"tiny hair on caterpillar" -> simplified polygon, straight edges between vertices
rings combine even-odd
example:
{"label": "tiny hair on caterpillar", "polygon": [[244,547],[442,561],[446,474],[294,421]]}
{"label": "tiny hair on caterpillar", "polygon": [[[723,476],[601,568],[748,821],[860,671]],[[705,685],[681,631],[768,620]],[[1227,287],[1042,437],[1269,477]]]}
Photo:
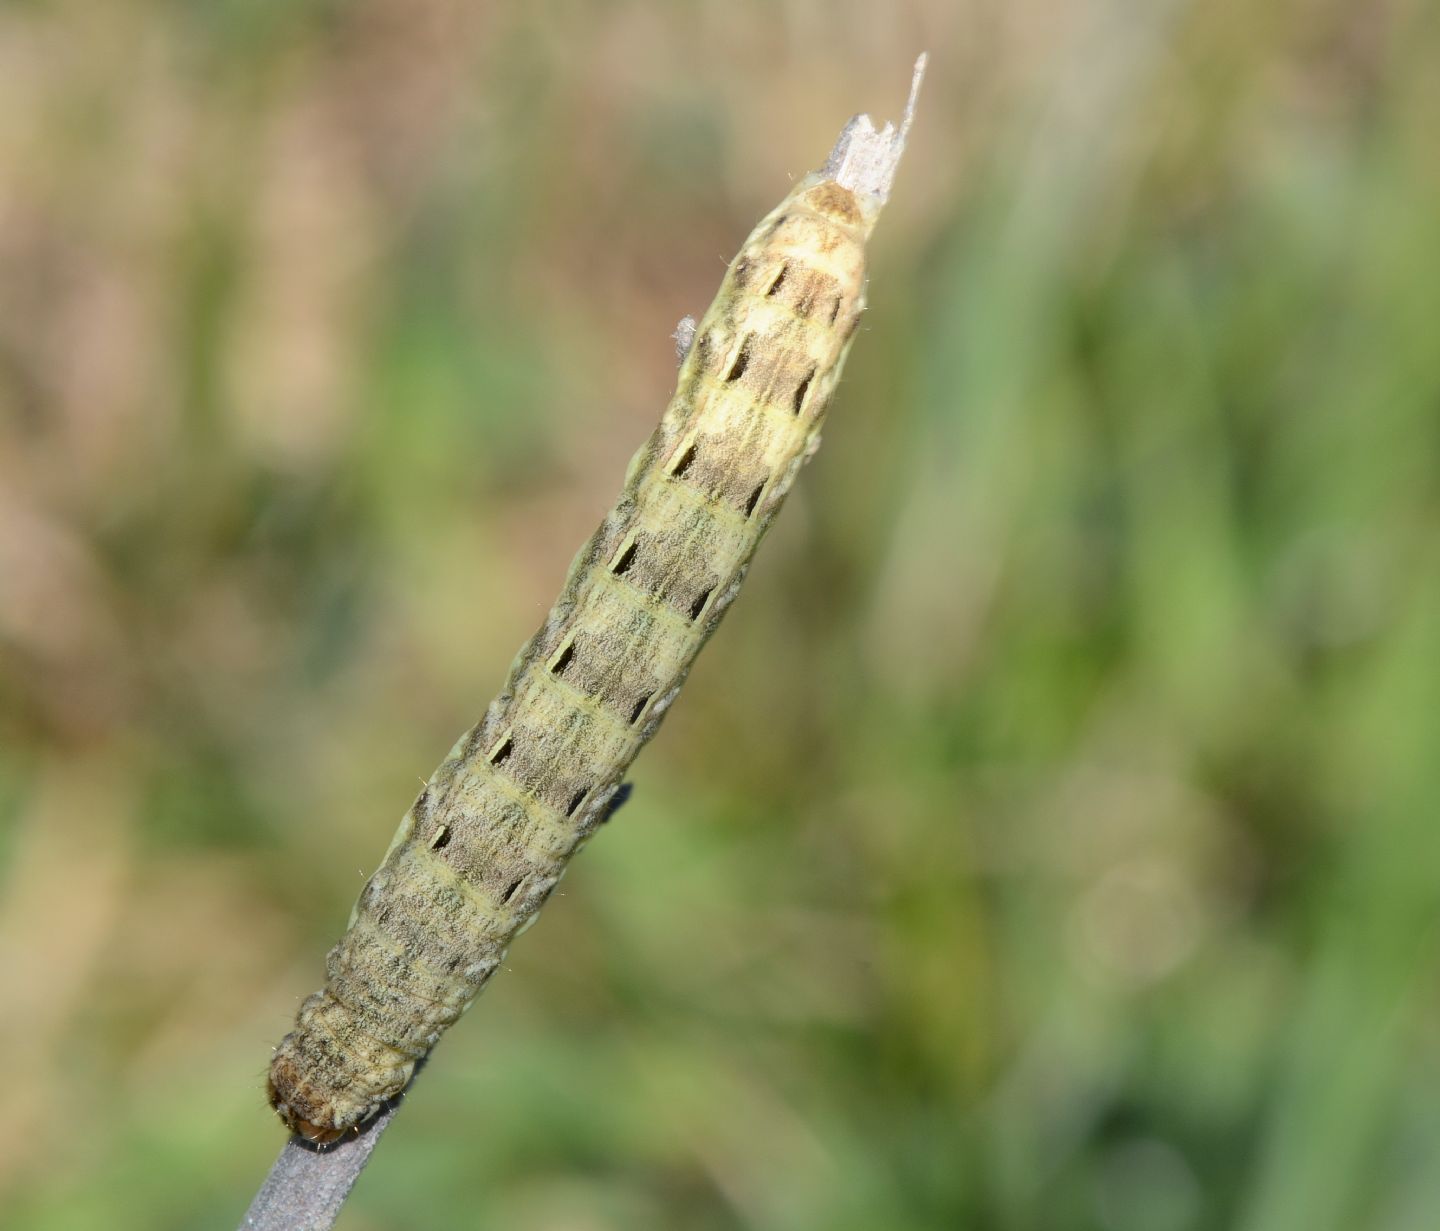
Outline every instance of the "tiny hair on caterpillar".
{"label": "tiny hair on caterpillar", "polygon": [[865,305],[866,244],[888,195],[909,129],[925,61],[920,57],[902,126],[876,129],[863,114],[848,123],[823,167],[799,181],[743,242],[705,316],[677,328],[678,384],[659,424],[632,459],[617,501],[579,552],[546,621],[520,651],[498,696],[423,786],[354,907],[345,933],[326,959],[326,985],[303,1001],[293,1028],[275,1050],[268,1077],[269,1102],[289,1128],[314,1144],[329,1144],[365,1124],[403,1091],[442,1033],[460,1017],[504,959],[509,944],[534,919],[576,853],[626,796],[623,776],[678,694],[693,661],[735,598],[757,547],[819,440],[819,432]]}

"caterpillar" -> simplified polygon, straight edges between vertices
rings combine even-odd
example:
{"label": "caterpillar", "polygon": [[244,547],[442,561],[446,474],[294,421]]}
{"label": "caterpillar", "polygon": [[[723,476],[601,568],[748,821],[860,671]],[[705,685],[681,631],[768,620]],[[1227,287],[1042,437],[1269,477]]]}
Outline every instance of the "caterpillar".
{"label": "caterpillar", "polygon": [[363,1125],[400,1093],[441,1035],[465,1011],[557,884],[569,860],[610,814],[625,772],[675,699],[693,660],[734,600],[755,551],[801,468],[818,446],[820,428],[865,304],[866,243],[886,200],[911,122],[925,59],[918,60],[903,124],[876,130],[866,115],[850,120],[823,167],[801,180],[745,241],[702,320],[676,332],[681,358],[677,389],[655,431],[633,458],[617,502],[576,556],[555,607],[512,663],[507,681],[478,724],[460,738],[404,816],[383,861],[359,895],[346,932],[327,957],[325,986],[302,1002],[294,1027],[275,1049],[268,1077],[269,1102],[289,1129],[322,1146]]}

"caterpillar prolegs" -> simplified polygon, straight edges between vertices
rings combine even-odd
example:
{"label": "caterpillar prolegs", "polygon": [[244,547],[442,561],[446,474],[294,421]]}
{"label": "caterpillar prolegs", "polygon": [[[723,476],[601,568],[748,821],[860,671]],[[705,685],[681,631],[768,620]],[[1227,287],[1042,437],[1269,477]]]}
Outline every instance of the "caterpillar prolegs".
{"label": "caterpillar prolegs", "polygon": [[691,664],[734,598],[754,552],[800,469],[819,443],[819,430],[864,306],[866,241],[885,202],[909,127],[924,61],[921,57],[902,128],[876,130],[865,115],[850,121],[822,169],[808,176],[756,227],[730,266],[713,303],[684,345],[677,390],[654,433],[633,458],[616,505],[575,558],[562,592],[543,625],[517,655],[503,689],[478,724],[458,741],[404,817],[383,861],[362,891],[345,934],[327,958],[327,985],[302,1003],[294,1028],[277,1047],[269,1072],[270,1103],[289,1127],[315,1143],[331,1142],[362,1124],[402,1090],[443,1031],[464,1012],[556,885],[569,860],[607,816],[624,773],[674,700]]}

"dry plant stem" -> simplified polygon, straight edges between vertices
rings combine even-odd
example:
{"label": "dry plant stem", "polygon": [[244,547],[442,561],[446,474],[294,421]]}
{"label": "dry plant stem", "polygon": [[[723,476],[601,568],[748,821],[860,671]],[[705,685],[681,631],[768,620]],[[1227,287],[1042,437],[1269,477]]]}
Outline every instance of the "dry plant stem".
{"label": "dry plant stem", "polygon": [[[926,58],[919,57],[902,125],[877,129],[865,114],[847,123],[822,169],[802,182],[750,237],[702,323],[676,332],[682,355],[681,392],[632,466],[621,502],[578,558],[550,620],[520,654],[506,688],[480,725],[460,741],[413,808],[327,965],[331,982],[302,1006],[296,1029],[282,1042],[271,1068],[271,1101],[286,1122],[310,1139],[291,1138],[248,1212],[243,1227],[320,1231],[329,1226],[398,1106],[398,1096],[443,1029],[467,1007],[515,934],[534,915],[574,850],[607,817],[625,768],[649,735],[738,587],[753,551],[798,470],[818,444],[818,429],[863,307],[864,240],[888,195],[908,136]],[[697,502],[714,539],[734,538],[728,565],[696,598],[687,620],[666,609],[667,620],[646,619],[673,639],[668,692],[645,691],[628,724],[641,730],[589,768],[601,767],[600,788],[587,787],[564,815],[582,817],[545,877],[517,878],[496,905],[483,902],[484,866],[469,886],[435,854],[440,846],[462,854],[475,835],[461,833],[462,812],[435,813],[431,790],[465,771],[485,786],[514,751],[516,785],[543,800],[559,770],[525,762],[520,727],[495,725],[542,703],[513,699],[543,692],[580,657],[573,647],[586,630],[587,606],[605,587],[586,588],[593,576],[630,569],[638,534],[664,535],[671,513],[682,520]],[[445,950],[426,948],[443,920],[428,913],[411,946],[381,937],[385,970],[368,971],[369,935],[426,877],[403,875],[407,861],[436,866],[434,884],[452,892],[425,903],[470,910],[476,942],[495,931],[471,982],[453,980],[454,1010],[434,1022],[417,1015],[408,1038],[400,950],[419,952],[433,970]],[[568,689],[581,698],[582,716],[615,719],[601,712],[617,684],[579,679]],[[683,390],[708,383],[724,391],[686,427]],[[653,595],[644,589],[637,562],[630,604],[663,602],[665,580]],[[622,541],[619,515],[639,504],[641,529]],[[633,640],[652,659],[669,644],[657,633]],[[350,1007],[374,992],[387,999],[360,1010]],[[597,546],[622,563],[601,570]],[[403,1042],[386,1047],[379,1026]],[[527,755],[545,753],[544,740],[535,740]],[[606,647],[617,660],[625,643]],[[351,1023],[357,1011],[375,1018]]]}
{"label": "dry plant stem", "polygon": [[242,1231],[324,1231],[332,1226],[344,1202],[383,1133],[399,1109],[399,1100],[367,1125],[365,1131],[323,1151],[294,1136],[286,1143],[241,1223]]}

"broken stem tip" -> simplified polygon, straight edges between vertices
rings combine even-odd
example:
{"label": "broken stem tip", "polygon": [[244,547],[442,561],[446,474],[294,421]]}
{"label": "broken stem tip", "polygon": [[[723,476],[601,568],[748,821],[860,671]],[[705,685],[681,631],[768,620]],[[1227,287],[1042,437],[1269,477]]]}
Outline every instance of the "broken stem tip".
{"label": "broken stem tip", "polygon": [[878,132],[867,114],[856,115],[845,127],[819,173],[858,194],[867,194],[878,198],[883,203],[888,197],[914,117],[919,92],[928,61],[928,54],[922,53],[915,62],[910,90],[900,129],[888,122]]}

